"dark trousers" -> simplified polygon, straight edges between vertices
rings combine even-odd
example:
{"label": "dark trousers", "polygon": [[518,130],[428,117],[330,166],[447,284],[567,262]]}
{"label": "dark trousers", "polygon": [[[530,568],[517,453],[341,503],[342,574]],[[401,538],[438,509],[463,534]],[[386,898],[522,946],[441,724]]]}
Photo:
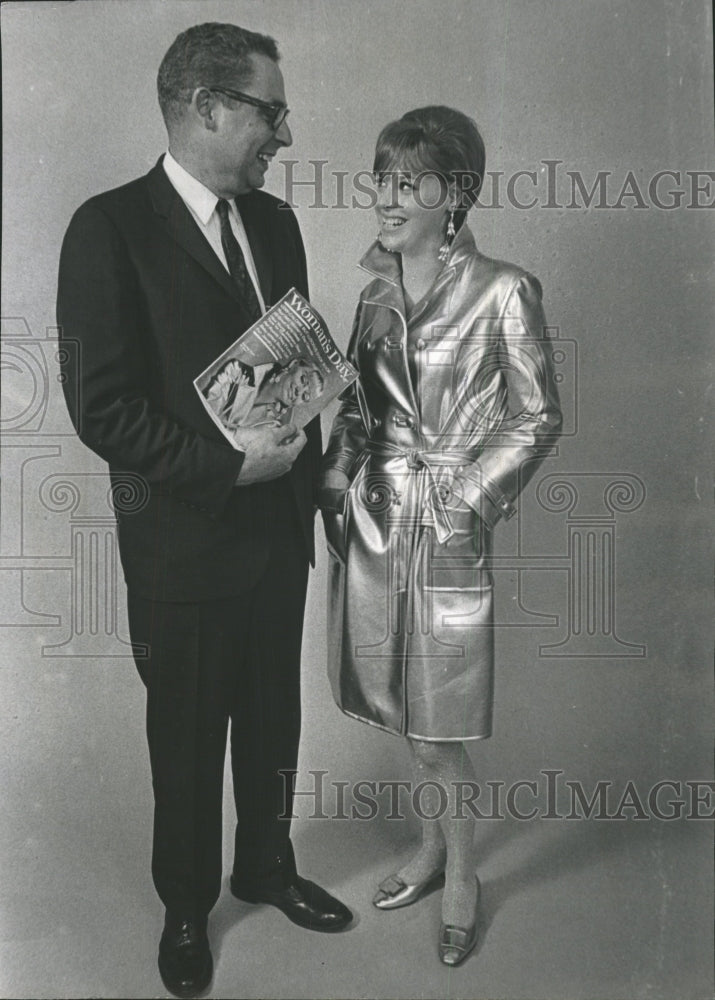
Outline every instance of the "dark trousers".
{"label": "dark trousers", "polygon": [[218,899],[221,884],[223,771],[229,719],[231,726],[231,761],[237,818],[233,872],[242,885],[265,881],[278,887],[295,870],[287,820],[277,817],[292,814],[291,780],[279,772],[296,770],[300,725],[300,654],[308,568],[305,548],[294,513],[286,507],[287,517],[274,521],[270,557],[259,581],[239,597],[196,603],[164,603],[127,595],[131,641],[149,645],[149,657],[136,662],[147,691],[147,729],[155,803],[152,873],[157,892],[167,908],[182,913],[208,913]]}

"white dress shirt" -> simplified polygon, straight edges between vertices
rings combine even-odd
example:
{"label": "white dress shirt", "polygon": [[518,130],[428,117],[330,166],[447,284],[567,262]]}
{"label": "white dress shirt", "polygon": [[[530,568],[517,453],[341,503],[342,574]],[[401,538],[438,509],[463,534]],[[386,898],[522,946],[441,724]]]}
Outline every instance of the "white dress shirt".
{"label": "white dress shirt", "polygon": [[[169,180],[188,208],[200,229],[226,270],[229,271],[221,241],[220,222],[216,208],[219,198],[177,162],[168,150],[163,161],[163,166]],[[229,220],[234,234],[244,255],[247,269],[255,289],[262,312],[266,311],[250,246],[244,226],[234,200],[229,200]]]}

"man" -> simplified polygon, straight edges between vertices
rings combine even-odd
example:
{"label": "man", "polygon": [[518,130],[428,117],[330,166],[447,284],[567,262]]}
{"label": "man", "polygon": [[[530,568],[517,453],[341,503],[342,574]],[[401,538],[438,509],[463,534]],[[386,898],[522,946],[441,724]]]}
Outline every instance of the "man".
{"label": "man", "polygon": [[295,357],[285,366],[270,363],[252,366],[234,358],[225,363],[213,378],[209,381],[204,393],[209,405],[219,418],[228,431],[232,432],[242,426],[256,426],[263,423],[288,423],[292,418],[294,407],[311,402],[322,394],[324,387],[324,379],[318,367],[303,357]]}
{"label": "man", "polygon": [[150,497],[141,509],[118,514],[119,547],[127,585],[131,639],[150,651],[136,663],[147,690],[147,728],[155,802],[152,873],[167,914],[159,949],[159,970],[169,992],[190,997],[208,987],[213,967],[206,918],[221,892],[222,772],[229,719],[237,822],[231,892],[242,900],[274,904],[297,924],[316,930],[340,930],[352,920],[349,909],[297,873],[287,823],[276,818],[293,812],[280,771],[296,769],[300,717],[299,662],[308,562],[313,559],[313,492],[320,452],[319,424],[250,427],[237,434],[242,451],[232,448],[209,417],[193,387],[193,379],[292,285],[308,295],[305,257],[297,222],[288,207],[259,190],[273,155],[292,141],[276,42],[231,24],[199,24],[178,36],[165,56],[158,74],[159,100],[169,136],[169,151],[146,176],[89,200],[75,213],[62,246],[57,314],[62,336],[80,343],[80,375],[65,372],[65,390],[80,438],[109,464],[112,478],[127,471],[145,479]]}

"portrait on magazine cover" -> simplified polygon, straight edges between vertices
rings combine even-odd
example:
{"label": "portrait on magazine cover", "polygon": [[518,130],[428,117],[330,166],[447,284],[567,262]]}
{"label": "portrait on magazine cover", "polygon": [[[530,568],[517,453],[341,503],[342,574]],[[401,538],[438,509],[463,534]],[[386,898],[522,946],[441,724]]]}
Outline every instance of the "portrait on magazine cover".
{"label": "portrait on magazine cover", "polygon": [[280,424],[289,422],[293,415],[294,409],[319,397],[323,393],[324,379],[319,369],[303,358],[295,358],[285,367],[277,363],[252,367],[237,359],[226,362],[205,389],[205,399],[229,432],[241,426],[258,426],[263,423]]}
{"label": "portrait on magazine cover", "polygon": [[293,287],[216,358],[192,382],[207,412],[231,444],[242,450],[247,438],[239,429],[246,428],[293,426],[302,429],[324,410],[335,397],[346,390],[357,375],[333,340],[320,313]]}

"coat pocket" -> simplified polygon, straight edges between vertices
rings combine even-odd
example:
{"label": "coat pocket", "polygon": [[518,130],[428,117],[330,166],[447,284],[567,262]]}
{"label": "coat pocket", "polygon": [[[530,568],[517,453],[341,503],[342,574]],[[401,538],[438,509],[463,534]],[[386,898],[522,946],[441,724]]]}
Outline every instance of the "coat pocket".
{"label": "coat pocket", "polygon": [[479,628],[486,625],[491,626],[493,618],[493,588],[489,574],[484,572],[484,579],[469,586],[424,586],[424,599],[425,611],[436,634],[449,634],[451,629],[462,629]]}

